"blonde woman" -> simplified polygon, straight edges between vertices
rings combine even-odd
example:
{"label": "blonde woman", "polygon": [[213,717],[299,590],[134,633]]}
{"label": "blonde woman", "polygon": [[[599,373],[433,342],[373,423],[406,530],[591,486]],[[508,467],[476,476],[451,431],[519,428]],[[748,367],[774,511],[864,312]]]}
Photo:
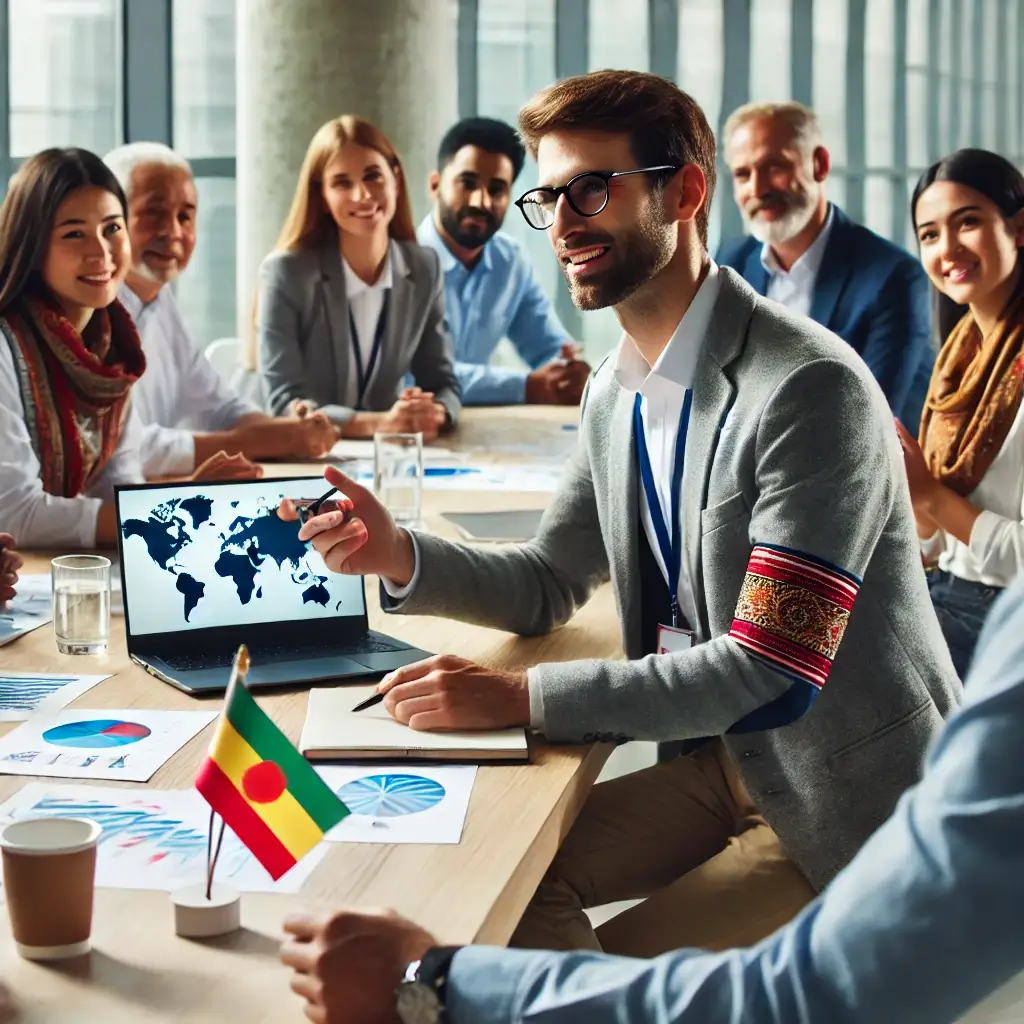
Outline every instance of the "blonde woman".
{"label": "blonde woman", "polygon": [[[269,407],[277,415],[321,409],[349,437],[369,437],[378,431],[421,432],[429,440],[455,421],[462,403],[444,316],[443,278],[436,253],[417,245],[407,186],[398,156],[387,138],[368,121],[346,114],[323,125],[313,137],[304,160],[292,205],[275,249],[261,264],[254,330]],[[417,387],[404,386],[409,373]]]}

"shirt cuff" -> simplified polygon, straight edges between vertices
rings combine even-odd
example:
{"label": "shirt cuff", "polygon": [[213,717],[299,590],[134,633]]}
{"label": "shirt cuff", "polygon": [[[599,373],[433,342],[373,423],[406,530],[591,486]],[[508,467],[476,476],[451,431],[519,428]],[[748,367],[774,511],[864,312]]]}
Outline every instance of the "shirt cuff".
{"label": "shirt cuff", "polygon": [[981,568],[985,565],[994,536],[1006,519],[991,510],[983,510],[976,519],[972,527],[968,547],[970,555],[976,569],[980,572],[985,571]]}
{"label": "shirt cuff", "polygon": [[396,602],[404,601],[415,589],[420,579],[421,563],[420,550],[415,532],[406,530],[412,542],[414,557],[414,571],[409,583],[404,586],[399,586],[392,581],[384,577],[380,577],[380,581],[387,595]]}
{"label": "shirt cuff", "polygon": [[534,668],[527,671],[530,712],[530,728],[537,732],[544,733],[544,720],[543,697],[540,681]]}
{"label": "shirt cuff", "polygon": [[942,530],[937,530],[934,534],[927,538],[920,538],[920,548],[924,557],[930,560],[936,558],[941,552],[944,546],[944,534]]}
{"label": "shirt cuff", "polygon": [[513,1024],[521,1019],[518,993],[526,976],[552,958],[552,953],[479,946],[467,946],[457,952],[452,960],[446,983],[446,1019],[452,1024]]}

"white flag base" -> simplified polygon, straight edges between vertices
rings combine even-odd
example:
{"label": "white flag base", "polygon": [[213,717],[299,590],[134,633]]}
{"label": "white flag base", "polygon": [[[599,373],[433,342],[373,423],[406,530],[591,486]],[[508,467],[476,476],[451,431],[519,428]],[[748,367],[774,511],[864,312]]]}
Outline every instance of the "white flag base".
{"label": "white flag base", "polygon": [[226,934],[240,929],[240,895],[238,891],[215,883],[212,887],[210,900],[206,899],[206,886],[201,884],[179,889],[171,894],[175,917],[175,931],[178,936],[188,938],[212,937]]}

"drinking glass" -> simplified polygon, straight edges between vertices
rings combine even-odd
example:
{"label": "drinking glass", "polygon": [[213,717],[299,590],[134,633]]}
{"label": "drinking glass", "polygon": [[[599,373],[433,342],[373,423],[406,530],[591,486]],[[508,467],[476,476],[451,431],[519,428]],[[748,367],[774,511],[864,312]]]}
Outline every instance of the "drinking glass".
{"label": "drinking glass", "polygon": [[53,626],[58,648],[64,654],[100,654],[107,652],[110,629],[110,559],[99,555],[68,555],[52,559]]}
{"label": "drinking glass", "polygon": [[376,496],[389,511],[397,524],[404,526],[414,526],[419,523],[421,515],[423,472],[423,442],[422,433],[376,433],[374,437],[374,488]]}

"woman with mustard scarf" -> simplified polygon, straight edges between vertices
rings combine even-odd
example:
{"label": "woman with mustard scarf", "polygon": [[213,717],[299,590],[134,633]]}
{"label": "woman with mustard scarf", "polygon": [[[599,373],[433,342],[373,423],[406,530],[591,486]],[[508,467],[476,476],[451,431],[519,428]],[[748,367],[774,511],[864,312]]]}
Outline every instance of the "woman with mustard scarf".
{"label": "woman with mustard scarf", "polygon": [[918,439],[898,425],[923,554],[934,567],[929,577],[932,600],[958,672],[965,677],[985,615],[995,599],[1024,566],[1024,278],[1024,176],[1004,158],[985,150],[962,149],[931,167],[919,181],[912,198],[912,215],[924,267],[936,291],[937,324],[942,345],[934,368]]}

